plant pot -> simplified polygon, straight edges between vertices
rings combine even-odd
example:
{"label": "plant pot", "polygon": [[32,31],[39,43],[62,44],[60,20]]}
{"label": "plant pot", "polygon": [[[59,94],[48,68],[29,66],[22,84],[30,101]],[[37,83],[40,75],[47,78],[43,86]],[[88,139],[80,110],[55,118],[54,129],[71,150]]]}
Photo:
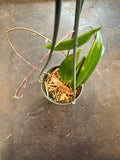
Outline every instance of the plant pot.
{"label": "plant pot", "polygon": [[[56,68],[60,66],[54,66],[50,68],[46,71],[46,73],[44,73],[41,84],[41,88],[44,95],[49,101],[55,104],[60,105],[67,105],[72,103],[73,105],[74,103],[74,101],[73,101],[66,103],[60,103],[55,101],[46,94],[45,85],[44,81],[45,81],[47,77],[47,73],[50,73],[56,69]],[[79,94],[76,98],[75,101],[78,100],[78,99],[81,95],[82,94],[83,86],[81,86],[81,90]]]}

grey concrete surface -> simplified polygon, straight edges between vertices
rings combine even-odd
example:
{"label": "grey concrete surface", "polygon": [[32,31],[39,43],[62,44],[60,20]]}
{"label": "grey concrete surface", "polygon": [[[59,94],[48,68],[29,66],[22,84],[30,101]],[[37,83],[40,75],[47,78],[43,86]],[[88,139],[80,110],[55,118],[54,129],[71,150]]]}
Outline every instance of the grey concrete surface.
{"label": "grey concrete surface", "polygon": [[[12,98],[17,88],[31,69],[31,68],[15,55],[13,51],[8,44],[6,38],[5,31],[13,27],[27,27],[37,31],[52,39],[54,20],[54,1],[50,1],[8,0],[1,0],[0,3],[0,80],[0,160],[120,160],[120,0],[86,0],[82,11],[80,23],[81,26],[89,24],[97,26],[104,25],[102,32],[103,40],[106,50],[104,55],[91,77],[85,85],[82,95],[75,105],[63,106],[58,106],[51,103],[43,97],[38,79],[39,72],[35,71],[28,80],[26,87],[20,93],[24,97],[18,100]],[[15,47],[21,54],[25,58],[35,65],[46,52],[43,46],[44,43],[40,37],[26,31],[14,31],[9,34],[11,40]],[[63,1],[61,22],[58,40],[67,32],[73,28],[74,20],[74,13],[75,1]],[[54,53],[54,55],[49,66],[60,64],[64,57],[61,53]],[[86,48],[86,52],[90,46],[90,42]],[[40,70],[45,61],[39,66]]]}

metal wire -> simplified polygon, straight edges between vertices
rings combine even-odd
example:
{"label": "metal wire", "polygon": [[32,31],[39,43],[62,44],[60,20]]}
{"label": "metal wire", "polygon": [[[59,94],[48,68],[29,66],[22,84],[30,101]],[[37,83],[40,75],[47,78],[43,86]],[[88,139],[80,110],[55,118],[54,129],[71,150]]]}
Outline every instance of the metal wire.
{"label": "metal wire", "polygon": [[[84,0],[80,0],[82,1],[80,5],[80,10],[79,13],[80,11],[79,15],[80,14],[83,6]],[[73,31],[71,38],[72,40],[74,37],[74,33]],[[70,52],[70,51],[69,49],[67,55],[68,56]],[[75,31],[75,23],[74,26],[73,30]],[[77,6],[77,3],[76,4]]]}
{"label": "metal wire", "polygon": [[77,43],[78,35],[79,21],[80,15],[82,8],[84,0],[76,0],[76,7],[75,16],[74,31],[74,43],[73,56],[74,54],[73,58],[73,62],[74,66],[73,67],[74,85],[73,89],[74,91],[74,99],[73,103],[75,103],[76,93],[76,55]]}
{"label": "metal wire", "polygon": [[52,56],[53,51],[55,47],[56,42],[58,33],[60,21],[61,12],[62,0],[56,0],[55,11],[55,18],[54,23],[55,21],[54,26],[54,31],[53,35],[52,46],[50,51],[49,56],[45,65],[39,75],[39,79],[41,75],[47,66]]}

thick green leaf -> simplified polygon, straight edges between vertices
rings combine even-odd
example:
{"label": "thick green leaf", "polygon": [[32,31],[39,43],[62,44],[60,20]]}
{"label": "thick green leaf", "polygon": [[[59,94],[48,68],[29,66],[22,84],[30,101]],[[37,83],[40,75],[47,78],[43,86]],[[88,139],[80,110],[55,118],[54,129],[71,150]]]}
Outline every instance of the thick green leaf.
{"label": "thick green leaf", "polygon": [[102,42],[102,40],[101,35],[99,30],[97,33],[97,35],[91,48],[85,61],[83,65],[82,66],[80,71],[76,82],[76,86],[77,88],[81,86],[81,84],[85,83],[88,79],[92,73],[96,66],[102,56],[104,52],[104,48]]}
{"label": "thick green leaf", "polygon": [[[68,56],[67,56],[61,64],[59,68],[59,73],[62,81],[65,83],[71,82],[73,79],[73,54],[72,54]],[[76,63],[77,65],[79,57],[80,53],[82,50],[83,49],[79,49],[77,52]]]}
{"label": "thick green leaf", "polygon": [[[76,80],[78,76],[82,66],[83,65],[86,58],[84,55],[83,57],[79,63],[78,64],[76,68]],[[73,85],[74,81],[72,78],[70,85],[73,89]]]}
{"label": "thick green leaf", "polygon": [[[98,27],[100,28],[96,28],[89,31],[83,34],[78,37],[78,43],[77,47],[79,47],[83,45],[84,44],[89,41],[93,34],[101,29],[103,27]],[[55,48],[54,50],[57,51],[65,50],[69,50],[74,48],[74,39],[70,39],[70,40],[63,41],[58,44]],[[44,48],[51,49],[52,44],[47,44],[49,45],[43,47],[46,47]]]}
{"label": "thick green leaf", "polygon": [[84,48],[79,48],[81,49],[77,50],[76,63],[77,66],[79,58],[81,52],[83,49]]}
{"label": "thick green leaf", "polygon": [[89,78],[93,72],[99,61],[104,53],[105,49],[104,45],[102,48],[101,55],[101,57],[96,57],[96,61],[94,63],[91,67],[86,77],[82,82],[83,85]]}
{"label": "thick green leaf", "polygon": [[82,66],[85,61],[86,57],[84,55],[83,57],[77,66],[76,71],[76,79],[78,76]]}

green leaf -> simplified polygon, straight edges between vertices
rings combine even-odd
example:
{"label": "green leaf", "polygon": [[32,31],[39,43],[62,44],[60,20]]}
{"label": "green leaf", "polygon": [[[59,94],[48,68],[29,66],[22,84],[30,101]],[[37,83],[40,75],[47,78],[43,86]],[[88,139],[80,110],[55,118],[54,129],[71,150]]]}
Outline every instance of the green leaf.
{"label": "green leaf", "polygon": [[101,35],[99,30],[97,33],[97,35],[91,48],[85,61],[81,68],[81,69],[77,78],[76,85],[77,88],[81,86],[81,84],[85,83],[91,75],[95,68],[102,56],[104,52],[104,47],[102,43],[102,40]]}
{"label": "green leaf", "polygon": [[[78,76],[82,66],[83,65],[86,58],[84,55],[83,57],[79,63],[78,64],[76,68],[76,80]],[[74,79],[73,81],[73,78],[70,84],[71,87],[73,88]]]}
{"label": "green leaf", "polygon": [[90,69],[86,77],[82,82],[83,85],[89,78],[93,72],[94,70],[101,58],[104,53],[105,49],[104,45],[102,48],[101,55],[101,57],[96,57],[96,60]]}
{"label": "green leaf", "polygon": [[76,63],[77,66],[79,58],[81,52],[83,49],[84,48],[81,48],[77,50]]}
{"label": "green leaf", "polygon": [[84,55],[83,57],[77,66],[76,71],[76,79],[78,76],[82,66],[85,61],[86,57]]}
{"label": "green leaf", "polygon": [[[72,54],[68,56],[64,59],[59,68],[59,73],[62,81],[65,83],[71,82],[73,79],[73,54]],[[83,49],[80,49],[77,51],[76,62],[77,65],[78,61],[80,54],[82,50]]]}
{"label": "green leaf", "polygon": [[[103,27],[98,27],[100,28],[96,28],[89,31],[83,34],[78,37],[78,43],[77,47],[79,47],[83,45],[84,44],[89,41],[93,34],[101,29]],[[74,48],[74,39],[70,39],[70,40],[63,41],[58,44],[55,48],[54,50],[57,51],[65,50],[69,50]],[[52,44],[47,44],[49,45],[43,47],[46,47],[44,48],[51,49]]]}

